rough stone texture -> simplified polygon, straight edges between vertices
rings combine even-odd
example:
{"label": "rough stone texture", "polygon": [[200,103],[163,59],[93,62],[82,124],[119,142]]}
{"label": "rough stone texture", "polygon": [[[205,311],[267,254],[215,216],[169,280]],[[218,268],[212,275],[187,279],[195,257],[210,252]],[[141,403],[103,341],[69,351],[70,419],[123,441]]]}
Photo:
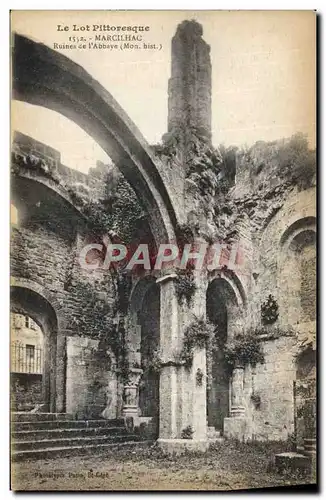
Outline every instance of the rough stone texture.
{"label": "rough stone texture", "polygon": [[[296,344],[296,340],[291,337],[284,337],[276,340],[264,341],[263,348],[265,356],[265,361],[263,365],[258,364],[253,373],[253,370],[247,372],[245,379],[245,383],[249,389],[246,395],[247,415],[251,417],[251,438],[255,440],[286,440],[294,432],[293,391],[293,382],[296,376],[296,369],[294,358]],[[252,392],[260,396],[260,401],[259,408],[255,408],[255,406],[250,399]]]}
{"label": "rough stone texture", "polygon": [[283,453],[275,455],[275,464],[277,471],[281,473],[286,472],[292,471],[293,472],[298,471],[303,472],[310,473],[312,469],[312,460],[308,457],[298,453],[292,452],[286,452],[288,453]]}
{"label": "rough stone texture", "polygon": [[[49,74],[48,58],[58,71],[51,80],[47,105],[56,110],[56,103],[50,99],[68,82],[74,107],[69,109],[78,124],[86,106],[89,114],[88,128],[133,185],[150,217],[150,225],[156,243],[174,241],[177,225],[188,221],[197,236],[212,236],[240,246],[241,265],[232,270],[226,265],[210,273],[195,273],[196,292],[190,305],[178,303],[175,285],[176,273],[152,275],[160,290],[160,311],[150,309],[140,325],[137,317],[143,306],[133,307],[138,292],[131,295],[126,322],[126,342],[129,363],[135,368],[142,364],[141,337],[153,327],[159,339],[161,362],[159,386],[159,444],[167,451],[181,451],[189,447],[204,450],[207,445],[207,425],[206,376],[201,386],[196,383],[197,370],[207,374],[205,349],[195,349],[192,366],[189,370],[175,361],[182,347],[185,330],[195,316],[206,316],[209,284],[218,279],[222,286],[212,287],[216,312],[213,322],[220,323],[221,314],[226,313],[225,335],[228,341],[238,334],[268,330],[261,338],[265,357],[263,364],[234,371],[232,377],[231,414],[224,419],[224,434],[242,440],[286,440],[294,431],[294,410],[293,383],[298,377],[297,355],[310,346],[314,351],[316,330],[315,317],[315,186],[313,181],[303,189],[290,178],[283,178],[275,154],[270,162],[254,162],[246,153],[237,159],[235,185],[225,193],[213,189],[201,197],[194,181],[191,188],[186,189],[184,151],[191,128],[195,127],[210,140],[211,106],[211,69],[208,45],[203,41],[201,25],[187,21],[179,26],[172,44],[172,73],[169,85],[169,134],[181,135],[184,141],[173,158],[155,158],[139,133],[106,91],[71,61],[45,47],[17,36],[15,46],[15,91],[19,98],[31,99],[25,93],[25,84],[34,89],[36,102],[43,104],[43,77]],[[17,281],[13,288],[24,288],[38,295],[43,306],[41,315],[28,300],[17,293],[15,306],[22,312],[38,318],[48,339],[52,339],[47,362],[55,373],[47,373],[48,392],[57,411],[71,411],[84,416],[97,414],[106,409],[108,418],[122,414],[122,390],[128,396],[128,384],[122,387],[107,367],[95,361],[97,340],[91,340],[94,317],[85,318],[85,304],[78,294],[78,283],[89,284],[91,290],[102,291],[108,303],[116,298],[110,276],[89,275],[78,266],[78,253],[90,236],[87,222],[73,202],[73,191],[92,196],[101,196],[101,168],[91,172],[90,178],[71,172],[61,164],[58,153],[38,143],[35,149],[72,188],[67,190],[55,181],[19,168],[14,177],[13,198],[21,224],[13,229],[12,274]],[[279,316],[270,328],[262,324],[261,305],[272,293],[279,307]],[[146,293],[148,275],[140,280],[138,301],[140,305]],[[104,392],[109,385],[116,402],[109,406]],[[19,52],[21,45],[26,53],[34,53],[27,65]],[[193,439],[180,440],[183,431],[191,426]],[[82,317],[85,327],[81,333],[77,326]],[[89,95],[94,97],[94,105],[89,107]],[[258,152],[265,147],[259,142],[255,147]],[[133,387],[133,402],[137,401],[137,393]],[[150,405],[146,402],[143,406],[146,412]],[[113,122],[118,129],[110,129]],[[35,86],[35,73],[39,80]]]}
{"label": "rough stone texture", "polygon": [[157,440],[158,446],[162,449],[163,453],[167,454],[171,454],[180,455],[186,453],[187,451],[194,452],[203,452],[207,451],[210,443],[207,439],[200,440],[182,439],[161,439],[161,438]]}
{"label": "rough stone texture", "polygon": [[203,31],[201,25],[193,21],[184,21],[178,27],[175,35],[172,40],[172,48],[171,77],[169,81],[168,124],[168,132],[179,130],[182,134],[187,127],[194,126],[200,129],[210,138],[211,136],[211,76],[210,47],[202,38]]}
{"label": "rough stone texture", "polygon": [[15,411],[31,411],[36,405],[41,404],[43,400],[42,395],[42,376],[33,374],[21,373],[12,373],[10,379],[11,401],[11,409]]}
{"label": "rough stone texture", "polygon": [[74,415],[79,419],[86,418],[95,418],[104,417],[108,419],[112,419],[117,418],[119,409],[121,408],[121,401],[118,403],[118,396],[117,377],[115,371],[114,361],[111,353],[111,358],[100,358],[98,352],[98,341],[85,338],[71,337],[66,337],[67,364],[66,381],[66,411]]}

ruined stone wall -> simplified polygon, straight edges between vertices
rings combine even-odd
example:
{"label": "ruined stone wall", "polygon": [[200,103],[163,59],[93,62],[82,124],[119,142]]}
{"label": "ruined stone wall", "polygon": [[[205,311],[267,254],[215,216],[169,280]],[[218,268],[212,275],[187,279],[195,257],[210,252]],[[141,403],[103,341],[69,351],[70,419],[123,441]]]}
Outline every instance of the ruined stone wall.
{"label": "ruined stone wall", "polygon": [[[265,362],[251,369],[247,367],[244,378],[244,389],[246,413],[249,420],[249,434],[252,440],[286,440],[294,433],[294,427],[293,383],[296,378],[296,372],[295,355],[297,351],[297,339],[293,337],[281,337],[277,339],[263,340],[262,344]],[[256,398],[260,398],[259,404],[255,404]]]}
{"label": "ruined stone wall", "polygon": [[[267,327],[262,325],[268,332],[279,331],[279,336],[262,339],[262,345],[265,358],[265,362],[251,371],[246,369],[244,381],[244,397],[248,422],[248,438],[260,440],[286,440],[294,431],[294,404],[293,385],[297,378],[296,359],[302,348],[302,344],[311,342],[315,345],[316,325],[315,307],[316,301],[315,287],[316,259],[315,237],[311,237],[315,230],[315,189],[300,191],[296,189],[290,194],[264,230],[260,239],[260,244],[253,247],[258,256],[256,271],[257,275],[256,286],[257,292],[249,298],[256,306],[257,315],[256,322],[258,329],[262,319],[260,315],[260,307],[270,293],[274,296],[279,306],[279,316],[275,323]],[[253,394],[261,399],[259,405],[255,405],[252,398]]]}
{"label": "ruined stone wall", "polygon": [[53,148],[19,132],[14,131],[12,151],[28,155],[31,155],[41,159],[49,168],[51,175],[59,181],[62,185],[73,188],[76,192],[87,196],[91,198],[97,199],[105,195],[105,183],[104,181],[107,170],[107,166],[100,162],[86,174],[70,168],[61,163],[61,156],[60,152]]}
{"label": "ruined stone wall", "polygon": [[122,401],[122,386],[117,381],[115,360],[112,353],[99,355],[98,346],[98,341],[86,338],[71,337],[67,337],[66,341],[67,343],[66,354],[67,352],[66,385],[66,402],[67,412],[73,414],[79,419],[86,418],[103,418],[113,419],[121,415]]}
{"label": "ruined stone wall", "polygon": [[67,274],[71,261],[71,252],[72,248],[70,242],[60,237],[52,231],[48,231],[43,227],[37,227],[32,230],[20,227],[12,228],[11,249],[11,275],[17,277],[29,279],[59,294],[64,295],[64,284],[67,278]]}
{"label": "ruined stone wall", "polygon": [[201,25],[193,21],[185,21],[178,26],[177,31],[172,40],[172,58],[171,77],[169,81],[168,124],[168,131],[185,131],[185,126],[188,127],[192,126],[198,128],[210,138],[211,136],[211,75],[210,46],[201,38],[203,31]]}
{"label": "ruined stone wall", "polygon": [[[286,201],[282,207],[271,221],[263,234],[259,250],[260,258],[260,268],[259,285],[262,297],[264,301],[271,292],[279,303],[280,311],[279,321],[281,325],[299,325],[302,317],[300,302],[301,273],[299,257],[294,254],[289,246],[293,237],[307,230],[315,231],[316,200],[315,189],[312,189],[300,192],[295,191]],[[310,259],[309,267],[313,268],[313,263]],[[303,249],[298,249],[300,256]],[[315,301],[315,296],[310,300]]]}
{"label": "ruined stone wall", "polygon": [[12,373],[10,377],[11,407],[12,411],[30,411],[37,405],[42,403],[42,376],[40,375],[23,373]]}
{"label": "ruined stone wall", "polygon": [[[14,290],[16,282],[22,282],[46,297],[56,314],[57,327],[55,344],[46,346],[46,361],[45,365],[46,379],[51,376],[51,384],[55,387],[56,399],[59,411],[65,411],[66,388],[69,381],[65,379],[66,348],[65,341],[67,336],[88,337],[96,337],[99,332],[94,329],[94,321],[91,300],[96,301],[96,296],[111,305],[114,300],[114,292],[110,273],[91,273],[81,268],[79,260],[80,251],[88,243],[95,242],[91,227],[82,215],[55,191],[51,192],[40,183],[39,185],[37,176],[31,180],[20,177],[18,172],[15,176],[12,194],[14,200],[19,201],[18,224],[13,225],[11,236],[11,274]],[[29,138],[29,142],[24,139],[23,146],[19,145],[20,152],[25,149],[26,154],[43,155],[48,165],[54,166],[56,175],[60,170],[70,172],[68,168],[60,165],[60,156],[50,148],[39,143],[33,148],[33,140]],[[33,318],[43,323],[42,311],[33,310]],[[94,386],[93,397],[89,391],[89,398],[94,397],[95,408],[102,404],[96,402],[96,391]],[[78,405],[79,412],[88,412],[89,402],[85,401],[85,409]],[[70,376],[77,381],[78,372],[73,370]],[[100,181],[98,177],[93,186],[94,190]],[[98,190],[96,195],[100,195],[102,191]]]}

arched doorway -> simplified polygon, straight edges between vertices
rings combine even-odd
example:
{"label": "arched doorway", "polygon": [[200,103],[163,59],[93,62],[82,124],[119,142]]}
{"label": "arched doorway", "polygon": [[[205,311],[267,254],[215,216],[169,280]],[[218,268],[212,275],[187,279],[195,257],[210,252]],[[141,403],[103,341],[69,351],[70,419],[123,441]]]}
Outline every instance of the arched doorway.
{"label": "arched doorway", "polygon": [[44,336],[41,327],[29,316],[15,313],[11,313],[11,344],[10,348],[11,360],[10,367],[11,377],[11,408],[15,411],[27,411],[32,409],[36,406],[43,403],[42,385],[43,373],[43,356]]}
{"label": "arched doorway", "polygon": [[152,434],[157,436],[159,425],[159,373],[155,368],[155,358],[160,346],[160,288],[154,277],[146,277],[139,280],[135,286],[131,295],[130,310],[132,328],[135,334],[131,341],[133,345],[135,359],[143,371],[141,377],[139,384],[138,404],[142,421],[147,422],[151,421]]}
{"label": "arched doorway", "polygon": [[281,239],[281,250],[279,259],[279,285],[282,292],[283,301],[280,304],[280,315],[281,321],[285,324],[297,325],[311,323],[309,329],[316,330],[312,326],[316,320],[316,237],[315,218],[309,217],[300,219],[290,226],[284,233]]}
{"label": "arched doorway", "polygon": [[208,369],[211,373],[211,379],[208,384],[207,391],[207,418],[208,426],[223,431],[223,426],[224,418],[228,417],[229,413],[229,401],[230,397],[229,384],[229,370],[224,358],[223,347],[232,332],[236,319],[238,308],[237,299],[234,291],[231,285],[223,278],[216,278],[209,284],[206,295],[206,313],[208,320],[216,326],[215,337],[217,348],[214,352],[212,359],[207,359]]}
{"label": "arched doorway", "polygon": [[[29,322],[27,326],[32,327],[38,332],[38,344],[34,343],[37,339],[35,334],[33,342],[26,342],[21,354],[24,354],[25,364],[24,369],[37,371],[41,378],[41,395],[38,402],[43,405],[42,411],[46,411],[55,412],[56,402],[56,379],[57,345],[57,318],[54,310],[48,301],[42,296],[36,292],[30,289],[18,286],[11,286],[11,312],[17,317],[23,317],[25,322],[27,317]],[[12,340],[17,339],[17,329],[12,330]]]}

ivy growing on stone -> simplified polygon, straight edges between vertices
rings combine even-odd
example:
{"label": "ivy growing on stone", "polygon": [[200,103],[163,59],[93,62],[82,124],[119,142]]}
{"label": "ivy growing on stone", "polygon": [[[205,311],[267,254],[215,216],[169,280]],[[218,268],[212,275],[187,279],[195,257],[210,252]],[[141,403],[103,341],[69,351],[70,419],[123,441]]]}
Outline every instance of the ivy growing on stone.
{"label": "ivy growing on stone", "polygon": [[178,224],[176,228],[176,235],[178,243],[179,244],[181,248],[183,248],[185,244],[192,244],[194,241],[195,233],[198,229],[198,227],[194,227],[190,224],[189,223],[185,223],[183,224]]}
{"label": "ivy growing on stone", "polygon": [[209,359],[212,355],[215,348],[214,340],[215,338],[215,327],[212,323],[208,322],[202,315],[201,317],[195,317],[194,321],[188,325],[184,332],[183,345],[180,355],[180,359],[184,364],[186,368],[191,368],[193,361],[194,350],[197,348],[202,349],[206,348],[206,355]]}
{"label": "ivy growing on stone", "polygon": [[[112,350],[118,364],[120,371],[124,377],[128,374],[128,370],[127,351],[125,337],[125,327],[124,314],[120,313],[118,304],[111,304],[107,299],[104,292],[100,293],[96,290],[95,284],[79,281],[74,281],[72,285],[73,287],[73,292],[82,312],[78,317],[73,316],[71,325],[77,335],[91,338],[99,341],[98,348],[98,356],[105,358],[109,356],[107,351]],[[106,285],[102,283],[102,290]]]}
{"label": "ivy growing on stone", "polygon": [[264,354],[262,349],[262,345],[260,339],[256,335],[248,334],[246,335],[238,335],[230,341],[226,342],[223,349],[224,353],[224,357],[226,362],[232,370],[237,364],[243,366],[250,364],[255,367],[259,363],[264,363]]}
{"label": "ivy growing on stone", "polygon": [[130,294],[132,285],[131,276],[118,270],[116,274],[116,290],[117,294],[116,303],[116,311],[123,315],[126,315],[128,310]]}
{"label": "ivy growing on stone", "polygon": [[183,429],[182,428],[181,435],[181,439],[193,439],[193,437],[194,431],[192,426],[190,425],[188,425],[188,426]]}
{"label": "ivy growing on stone", "polygon": [[48,165],[45,160],[36,156],[32,154],[25,154],[19,151],[13,151],[12,154],[11,171],[14,175],[19,173],[19,169],[23,168],[36,173],[53,181],[58,184],[60,183],[60,180],[52,166]]}
{"label": "ivy growing on stone", "polygon": [[279,313],[278,309],[279,309],[276,299],[270,294],[267,299],[261,306],[261,315],[262,323],[266,325],[266,324],[270,324],[274,323],[278,319]]}
{"label": "ivy growing on stone", "polygon": [[192,302],[197,289],[197,287],[193,273],[193,268],[189,267],[185,270],[179,269],[176,270],[177,277],[175,281],[175,287],[178,303],[181,307],[185,302],[189,308],[191,306]]}

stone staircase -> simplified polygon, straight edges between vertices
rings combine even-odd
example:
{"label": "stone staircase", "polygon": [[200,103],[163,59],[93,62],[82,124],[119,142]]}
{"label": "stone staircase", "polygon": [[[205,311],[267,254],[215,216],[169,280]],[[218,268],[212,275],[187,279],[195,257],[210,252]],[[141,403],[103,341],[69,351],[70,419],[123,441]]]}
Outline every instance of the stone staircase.
{"label": "stone staircase", "polygon": [[67,414],[15,412],[11,414],[11,456],[13,461],[30,459],[51,458],[61,456],[72,456],[93,453],[99,453],[116,446],[127,446],[143,440],[140,436],[127,430],[123,419],[109,420],[74,420],[72,415]]}

